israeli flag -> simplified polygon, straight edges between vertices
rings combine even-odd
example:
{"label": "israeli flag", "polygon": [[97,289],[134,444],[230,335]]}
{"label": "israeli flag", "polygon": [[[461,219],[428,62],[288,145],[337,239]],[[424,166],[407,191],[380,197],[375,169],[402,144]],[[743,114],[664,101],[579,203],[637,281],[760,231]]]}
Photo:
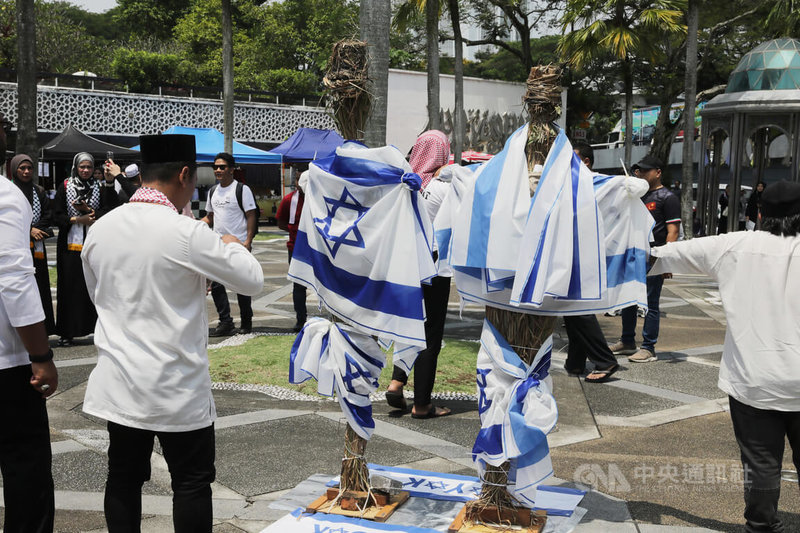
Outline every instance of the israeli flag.
{"label": "israeli flag", "polygon": [[421,212],[417,194],[421,181],[411,170],[400,151],[391,146],[373,149],[350,143],[337,149],[336,155],[311,163],[304,205],[289,270],[289,279],[315,290],[319,298],[330,311],[362,332],[406,345],[425,347],[423,294],[421,284],[437,274],[432,257],[432,227],[427,215]]}
{"label": "israeli flag", "polygon": [[375,427],[372,415],[372,406],[369,395],[377,389],[379,376],[385,364],[385,355],[372,337],[358,332],[352,328],[315,317],[308,320],[293,344],[290,355],[289,381],[296,385],[314,377],[318,383],[318,394],[331,397],[335,395],[350,427],[360,436],[368,441]]}
{"label": "israeli flag", "polygon": [[527,365],[515,352],[488,320],[484,320],[477,362],[477,381],[481,427],[473,448],[473,459],[481,476],[485,473],[486,465],[500,466],[506,461],[510,461],[509,482],[508,490],[511,494],[530,505],[535,501],[536,486],[553,474],[546,435],[555,427],[558,416],[556,403],[553,397],[549,371],[552,346],[552,337],[542,344],[531,365]]}
{"label": "israeli flag", "polygon": [[527,218],[531,203],[525,147],[529,130],[527,125],[515,131],[506,142],[504,149],[476,171],[474,185],[467,190],[461,203],[463,208],[455,215],[452,226],[452,246],[450,264],[456,268],[460,267],[488,270],[487,277],[491,283],[498,284],[513,278]]}

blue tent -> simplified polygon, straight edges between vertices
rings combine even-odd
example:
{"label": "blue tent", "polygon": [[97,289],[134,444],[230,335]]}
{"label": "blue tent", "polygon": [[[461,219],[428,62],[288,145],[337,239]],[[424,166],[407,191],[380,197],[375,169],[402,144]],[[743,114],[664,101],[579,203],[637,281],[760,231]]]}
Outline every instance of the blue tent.
{"label": "blue tent", "polygon": [[[211,128],[195,128],[179,126],[173,126],[162,133],[167,134],[186,134],[195,136],[197,162],[213,162],[216,154],[224,151],[224,135],[218,130]],[[238,142],[233,141],[233,156],[238,164],[263,164],[267,163],[280,164],[282,159],[281,155],[272,152],[257,149]],[[131,149],[139,150],[138,146]]]}
{"label": "blue tent", "polygon": [[327,157],[334,154],[337,147],[343,144],[344,140],[335,130],[322,130],[310,128],[300,128],[285,142],[271,150],[273,153],[282,154],[284,162],[307,162]]}

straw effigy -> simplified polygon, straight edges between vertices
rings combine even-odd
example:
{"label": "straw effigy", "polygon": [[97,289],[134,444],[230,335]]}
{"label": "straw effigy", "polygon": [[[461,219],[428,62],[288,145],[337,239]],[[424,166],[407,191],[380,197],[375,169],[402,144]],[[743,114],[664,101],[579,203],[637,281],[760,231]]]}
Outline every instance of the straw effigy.
{"label": "straw effigy", "polygon": [[[334,44],[327,71],[323,79],[326,97],[326,103],[332,112],[339,131],[346,140],[363,140],[365,124],[371,107],[371,95],[368,90],[369,80],[368,75],[367,42],[345,39]],[[345,443],[340,475],[340,497],[346,492],[369,492],[369,472],[364,455],[368,441],[358,435],[347,423],[345,431]]]}
{"label": "straw effigy", "polygon": [[[560,115],[561,91],[560,80],[561,70],[558,66],[549,65],[532,67],[527,83],[527,90],[523,99],[529,114],[529,134],[526,148],[532,196],[539,178],[534,172],[535,165],[543,165],[548,152],[557,134],[551,123]],[[526,363],[531,364],[540,347],[553,333],[557,317],[521,313],[486,306],[486,317]],[[501,523],[503,510],[520,506],[519,502],[507,491],[509,463],[496,467],[488,465],[482,479],[481,493],[478,499],[467,503],[466,518],[475,522],[488,509],[497,509],[497,524]]]}
{"label": "straw effigy", "polygon": [[331,110],[340,132],[345,139],[356,140],[363,140],[366,121],[370,111],[372,99],[369,88],[367,43],[362,41],[345,39],[335,43],[323,81],[327,105]]}

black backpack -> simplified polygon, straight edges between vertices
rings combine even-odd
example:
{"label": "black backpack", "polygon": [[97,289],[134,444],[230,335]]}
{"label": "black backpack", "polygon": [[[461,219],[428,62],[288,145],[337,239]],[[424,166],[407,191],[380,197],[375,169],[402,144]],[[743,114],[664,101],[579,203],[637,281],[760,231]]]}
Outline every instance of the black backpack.
{"label": "black backpack", "polygon": [[[242,183],[237,181],[236,189],[235,193],[238,205],[243,214],[247,215],[243,206],[243,190],[246,185]],[[214,184],[209,191],[207,198],[207,202],[210,203],[213,194],[218,186],[218,184]],[[261,211],[256,201],[256,206],[257,220],[259,220],[261,215]],[[255,195],[253,195],[254,199],[255,201]]]}

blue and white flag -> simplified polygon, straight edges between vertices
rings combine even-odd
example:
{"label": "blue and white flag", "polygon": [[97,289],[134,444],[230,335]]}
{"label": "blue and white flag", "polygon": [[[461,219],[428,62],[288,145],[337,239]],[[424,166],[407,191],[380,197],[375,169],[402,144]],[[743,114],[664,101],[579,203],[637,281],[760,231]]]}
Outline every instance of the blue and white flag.
{"label": "blue and white flag", "polygon": [[395,525],[386,524],[364,519],[354,518],[332,514],[320,513],[308,514],[304,513],[301,507],[286,515],[261,531],[261,533],[439,533],[437,530],[413,526]]}
{"label": "blue and white flag", "polygon": [[[581,163],[563,132],[558,135],[549,153],[533,199],[528,199],[528,167],[517,163],[525,160],[524,145],[519,136],[525,129],[511,135],[496,166],[503,162],[502,168],[491,169],[492,160],[477,173],[473,188],[457,196],[455,188],[448,198],[453,214],[438,216],[434,224],[437,238],[450,236],[450,256],[457,288],[463,299],[517,312],[556,315],[585,314],[620,309],[634,304],[646,307],[645,275],[652,219],[640,199],[647,189],[645,180],[620,176],[596,176]],[[492,175],[502,171],[503,187],[496,185],[487,193],[481,191],[499,180]],[[510,235],[505,241],[501,236],[501,223],[509,227]],[[490,242],[503,242],[506,246],[500,250]],[[480,246],[487,246],[485,255],[477,252]],[[528,206],[524,213],[518,208],[526,201]],[[512,256],[516,262],[508,268]]]}
{"label": "blue and white flag", "polygon": [[527,125],[520,128],[507,140],[503,150],[476,170],[474,186],[467,189],[460,203],[462,207],[452,221],[452,243],[450,264],[454,267],[486,269],[488,279],[493,283],[501,283],[507,279],[513,278],[526,220],[530,207],[530,190],[525,150],[528,129]]}
{"label": "blue and white flag", "polygon": [[432,257],[432,227],[427,215],[421,213],[417,195],[421,181],[411,170],[401,153],[392,146],[370,149],[351,143],[338,148],[335,156],[311,163],[304,205],[289,270],[289,278],[316,291],[319,298],[330,311],[360,331],[404,344],[425,347],[424,321],[425,317],[421,284],[437,274]]}
{"label": "blue and white flag", "polygon": [[535,502],[536,486],[553,473],[546,436],[556,424],[558,413],[555,400],[552,395],[549,372],[552,344],[552,336],[545,341],[537,353],[531,365],[526,364],[488,320],[484,320],[477,362],[477,379],[481,427],[473,448],[473,459],[482,477],[487,465],[500,466],[506,461],[510,462],[508,491],[523,502]]}
{"label": "blue and white flag", "polygon": [[293,344],[290,356],[289,381],[296,385],[314,377],[318,383],[317,390],[319,394],[331,397],[335,395],[350,427],[361,437],[368,440],[374,430],[375,425],[372,416],[372,406],[369,395],[377,389],[379,376],[385,364],[385,355],[372,337],[358,332],[351,328],[316,317],[308,320]]}
{"label": "blue and white flag", "polygon": [[606,288],[606,276],[603,246],[605,238],[593,189],[592,172],[578,159],[563,130],[556,138],[549,152],[532,202],[515,269],[517,273],[512,289],[511,304],[524,305],[539,309],[546,308],[545,299],[558,299],[557,303],[600,300]]}
{"label": "blue and white flag", "polygon": [[[482,487],[480,480],[476,477],[381,465],[369,463],[368,467],[370,476],[377,474],[402,482],[402,491],[407,491],[411,497],[417,497],[438,500],[465,502],[479,498]],[[586,490],[574,489],[560,486],[538,485],[536,492],[536,502],[524,501],[533,510],[545,510],[549,516],[571,516],[585,494]],[[330,481],[326,486],[337,486],[339,482],[339,475]]]}

